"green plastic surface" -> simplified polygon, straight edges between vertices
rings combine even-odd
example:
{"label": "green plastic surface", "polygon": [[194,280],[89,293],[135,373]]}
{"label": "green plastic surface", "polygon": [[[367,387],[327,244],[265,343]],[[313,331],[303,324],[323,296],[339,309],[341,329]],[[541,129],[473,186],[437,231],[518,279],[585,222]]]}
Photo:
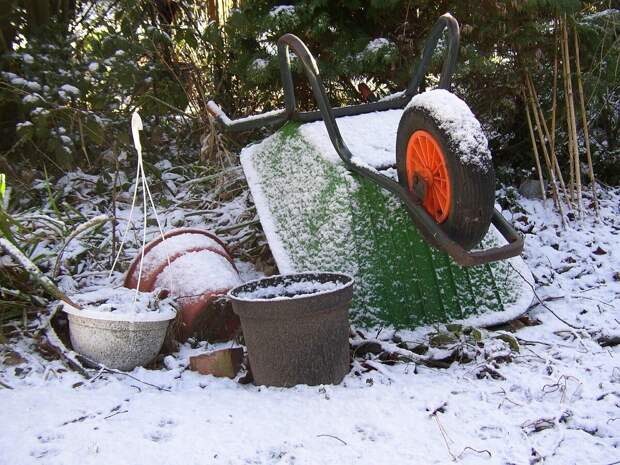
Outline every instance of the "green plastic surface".
{"label": "green plastic surface", "polygon": [[[289,123],[272,137],[242,156],[248,178],[257,203],[258,209],[281,272],[308,271],[318,270],[350,273],[357,279],[351,313],[355,322],[366,325],[388,324],[398,328],[412,328],[419,325],[463,319],[488,312],[501,312],[520,304],[523,285],[512,264],[514,260],[467,268],[456,265],[447,255],[428,246],[417,232],[408,214],[397,198],[371,181],[346,170],[342,164],[327,159],[301,136],[296,125]],[[488,233],[481,245],[486,248],[498,244],[497,234]]]}

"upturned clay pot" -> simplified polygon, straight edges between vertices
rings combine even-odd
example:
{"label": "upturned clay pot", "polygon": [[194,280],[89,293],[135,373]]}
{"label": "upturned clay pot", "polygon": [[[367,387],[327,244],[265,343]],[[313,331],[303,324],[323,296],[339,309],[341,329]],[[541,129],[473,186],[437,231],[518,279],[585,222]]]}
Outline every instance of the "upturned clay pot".
{"label": "upturned clay pot", "polygon": [[[184,340],[193,335],[212,342],[231,339],[239,327],[239,319],[232,311],[230,304],[223,299],[229,289],[241,282],[236,267],[223,242],[213,234],[205,230],[196,228],[179,228],[168,232],[145,245],[143,253],[138,254],[128,270],[125,279],[125,287],[147,292],[153,291],[158,287],[165,287],[177,300],[181,317],[177,336],[179,340]],[[217,265],[223,272],[214,274],[213,278],[217,278],[225,274],[229,279],[201,279],[197,285],[191,286],[191,292],[187,291],[187,281],[200,278],[200,273],[209,275],[209,269]],[[177,287],[170,284],[176,280],[175,275],[179,276]],[[193,271],[187,280],[187,273],[191,267]],[[140,263],[143,259],[142,271],[140,276]]]}

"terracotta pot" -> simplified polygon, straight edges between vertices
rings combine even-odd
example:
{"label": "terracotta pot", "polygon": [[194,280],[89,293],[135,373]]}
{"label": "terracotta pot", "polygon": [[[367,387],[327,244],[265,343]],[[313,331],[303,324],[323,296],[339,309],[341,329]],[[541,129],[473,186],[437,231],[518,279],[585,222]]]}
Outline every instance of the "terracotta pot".
{"label": "terracotta pot", "polygon": [[[223,242],[216,236],[206,230],[195,228],[180,228],[165,233],[163,238],[159,236],[144,247],[144,259],[139,253],[126,274],[124,286],[132,289],[138,287],[140,291],[151,292],[158,287],[167,289],[172,297],[176,295],[180,313],[179,340],[184,340],[193,335],[206,340],[213,341],[229,340],[239,329],[239,319],[232,311],[231,304],[222,299],[230,288],[241,283],[236,267]],[[143,259],[142,274],[140,277],[140,263]]]}

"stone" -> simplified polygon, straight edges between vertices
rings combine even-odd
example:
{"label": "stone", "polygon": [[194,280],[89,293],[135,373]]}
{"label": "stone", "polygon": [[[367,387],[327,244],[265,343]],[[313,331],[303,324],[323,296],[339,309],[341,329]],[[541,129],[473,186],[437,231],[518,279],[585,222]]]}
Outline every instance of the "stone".
{"label": "stone", "polygon": [[234,378],[240,369],[243,358],[244,352],[242,348],[230,348],[190,357],[190,369],[204,375],[212,375],[216,377],[223,377]]}
{"label": "stone", "polygon": [[540,182],[541,181],[537,180],[527,179],[520,184],[519,190],[520,194],[525,197],[529,199],[542,199],[543,197]]}

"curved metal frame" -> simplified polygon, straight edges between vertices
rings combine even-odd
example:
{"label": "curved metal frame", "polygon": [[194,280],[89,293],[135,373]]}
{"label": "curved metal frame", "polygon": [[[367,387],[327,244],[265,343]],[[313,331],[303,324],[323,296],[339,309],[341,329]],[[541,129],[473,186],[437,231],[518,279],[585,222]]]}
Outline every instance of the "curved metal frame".
{"label": "curved metal frame", "polygon": [[[465,266],[478,265],[519,255],[523,248],[523,239],[496,209],[493,214],[492,223],[507,241],[507,245],[484,250],[468,251],[447,236],[422,206],[421,199],[397,182],[379,172],[352,162],[352,155],[342,137],[336,121],[337,117],[357,115],[379,111],[403,108],[418,91],[439,40],[447,29],[448,45],[440,77],[439,88],[450,90],[451,79],[458,55],[459,43],[459,24],[450,14],[443,14],[434,26],[426,42],[421,59],[415,69],[411,80],[406,90],[399,96],[366,104],[332,108],[325,91],[315,59],[303,42],[293,34],[286,34],[278,40],[278,54],[286,108],[254,117],[243,118],[231,121],[223,111],[212,100],[208,104],[208,109],[228,131],[242,131],[267,126],[282,124],[289,120],[301,122],[323,120],[332,144],[348,169],[373,180],[386,189],[398,196],[405,205],[413,221],[427,241],[447,253],[459,264]],[[319,111],[301,112],[296,111],[296,103],[289,51],[292,48],[301,62],[319,108]]]}

